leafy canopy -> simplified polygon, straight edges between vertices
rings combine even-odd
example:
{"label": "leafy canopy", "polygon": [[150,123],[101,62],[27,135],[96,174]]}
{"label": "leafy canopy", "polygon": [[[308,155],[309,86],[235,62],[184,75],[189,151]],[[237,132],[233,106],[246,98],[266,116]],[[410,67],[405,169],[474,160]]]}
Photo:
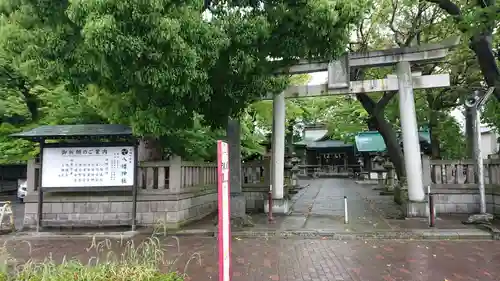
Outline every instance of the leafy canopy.
{"label": "leafy canopy", "polygon": [[[167,147],[175,153],[192,153],[187,147],[193,143],[192,133],[208,124],[214,127],[221,127],[230,115],[237,116],[251,103],[270,92],[279,92],[288,85],[289,75],[275,76],[277,69],[285,69],[300,58],[334,58],[344,51],[348,40],[350,27],[356,23],[365,9],[365,1],[334,0],[270,1],[218,1],[209,17],[203,12],[202,1],[153,0],[149,1],[125,0],[100,1],[96,0],[1,0],[0,5],[0,62],[11,69],[0,74],[0,87],[7,88],[5,101],[14,102],[15,106],[2,106],[18,113],[24,120],[19,124],[6,119],[13,113],[0,109],[3,125],[18,128],[46,123],[69,124],[90,121],[130,124],[138,136],[149,136],[163,140]],[[20,77],[21,83],[14,85],[7,80],[10,74]],[[53,101],[54,95],[63,95]],[[185,145],[178,143],[190,139]],[[204,150],[208,145],[198,145]]]}

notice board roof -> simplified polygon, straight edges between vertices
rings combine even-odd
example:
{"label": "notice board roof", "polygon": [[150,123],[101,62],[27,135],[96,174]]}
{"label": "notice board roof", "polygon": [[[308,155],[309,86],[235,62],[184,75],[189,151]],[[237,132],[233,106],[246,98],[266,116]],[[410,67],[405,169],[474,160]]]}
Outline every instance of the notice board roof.
{"label": "notice board roof", "polygon": [[124,125],[112,124],[82,124],[78,125],[45,125],[26,131],[9,135],[15,137],[34,140],[47,139],[63,139],[96,138],[120,138],[132,136],[132,131],[130,127]]}

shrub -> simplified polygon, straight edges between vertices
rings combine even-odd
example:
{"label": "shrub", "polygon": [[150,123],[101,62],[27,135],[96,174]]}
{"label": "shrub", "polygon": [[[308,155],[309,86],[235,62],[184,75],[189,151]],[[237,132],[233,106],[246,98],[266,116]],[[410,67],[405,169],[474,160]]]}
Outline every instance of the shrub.
{"label": "shrub", "polygon": [[96,255],[90,258],[86,264],[74,259],[68,261],[64,259],[59,263],[55,262],[51,257],[46,258],[43,262],[36,262],[32,260],[22,263],[18,263],[9,256],[5,246],[0,249],[1,268],[0,269],[0,281],[91,281],[180,281],[184,281],[184,274],[180,274],[176,272],[163,273],[159,271],[160,265],[174,265],[164,260],[164,252],[157,238],[149,238],[136,247],[132,240],[126,242],[120,241],[121,254],[117,255],[112,251],[111,240],[104,240],[98,244],[94,238],[91,245],[86,251],[95,251]]}

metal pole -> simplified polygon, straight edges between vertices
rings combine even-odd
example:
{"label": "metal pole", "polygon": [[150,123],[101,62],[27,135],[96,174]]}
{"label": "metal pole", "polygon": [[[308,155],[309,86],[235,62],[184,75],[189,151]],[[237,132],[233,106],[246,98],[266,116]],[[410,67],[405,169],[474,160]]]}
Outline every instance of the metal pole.
{"label": "metal pole", "polygon": [[431,223],[431,211],[430,202],[431,204],[430,199],[430,185],[427,186],[427,190],[428,206],[428,212],[429,210],[428,216],[428,220],[430,226]]}
{"label": "metal pole", "polygon": [[483,105],[488,101],[489,97],[493,94],[495,87],[490,87],[487,92],[481,96],[480,91],[474,91],[474,94],[465,101],[465,105],[470,109],[470,115],[473,126],[473,151],[475,163],[475,178],[480,194],[480,214],[470,216],[467,223],[487,222],[493,218],[493,216],[487,213],[486,203],[483,159],[481,151],[481,124],[480,111]]}
{"label": "metal pole", "polygon": [[481,149],[481,133],[480,122],[481,124],[480,115],[480,108],[473,108],[472,113],[474,125],[474,151],[476,174],[476,182],[477,182],[480,194],[480,213],[485,215],[486,211],[486,199],[485,195],[484,174],[484,170],[483,159]]}
{"label": "metal pole", "polygon": [[347,200],[347,196],[344,196],[344,223],[347,224],[348,224],[349,220],[348,222],[348,209]]}
{"label": "metal pole", "polygon": [[434,198],[434,194],[430,193],[432,194],[429,194],[429,199],[430,221],[429,225],[430,227],[434,227],[435,225],[435,213]]}
{"label": "metal pole", "polygon": [[272,212],[273,199],[272,192],[273,187],[274,186],[270,185],[270,189],[268,195],[268,222],[271,223],[274,221],[273,215]]}
{"label": "metal pole", "polygon": [[434,197],[432,193],[431,195],[430,186],[431,185],[427,186],[428,203],[429,207],[429,227],[434,227],[435,225],[435,214]]}
{"label": "metal pole", "polygon": [[38,200],[37,221],[37,232],[38,232],[42,229],[43,211],[43,190],[42,186],[43,168],[43,156],[44,144],[45,140],[41,140],[39,143],[39,159],[40,163],[39,167],[38,188]]}

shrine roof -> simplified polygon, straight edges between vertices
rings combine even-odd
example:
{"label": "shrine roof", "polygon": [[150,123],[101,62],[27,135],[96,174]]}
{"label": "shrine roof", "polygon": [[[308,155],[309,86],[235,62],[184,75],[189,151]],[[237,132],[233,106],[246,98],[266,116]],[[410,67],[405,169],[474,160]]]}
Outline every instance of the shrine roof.
{"label": "shrine roof", "polygon": [[[355,142],[356,148],[358,152],[382,152],[386,151],[386,145],[384,140],[381,134],[377,131],[367,131],[358,133],[355,137]],[[425,143],[430,144],[431,142],[429,131],[418,131],[420,143]],[[402,137],[401,135],[398,137],[401,144],[402,144]]]}
{"label": "shrine roof", "polygon": [[307,146],[308,149],[330,148],[344,148],[353,147],[353,144],[351,143],[347,143],[343,141],[339,140],[321,140],[323,141],[318,141],[309,143]]}
{"label": "shrine roof", "polygon": [[23,132],[11,134],[10,136],[20,138],[35,140],[36,139],[65,139],[72,138],[76,139],[81,138],[107,138],[114,137],[112,138],[128,137],[132,136],[132,131],[130,127],[124,125],[112,124],[80,124],[78,125],[45,125]]}

